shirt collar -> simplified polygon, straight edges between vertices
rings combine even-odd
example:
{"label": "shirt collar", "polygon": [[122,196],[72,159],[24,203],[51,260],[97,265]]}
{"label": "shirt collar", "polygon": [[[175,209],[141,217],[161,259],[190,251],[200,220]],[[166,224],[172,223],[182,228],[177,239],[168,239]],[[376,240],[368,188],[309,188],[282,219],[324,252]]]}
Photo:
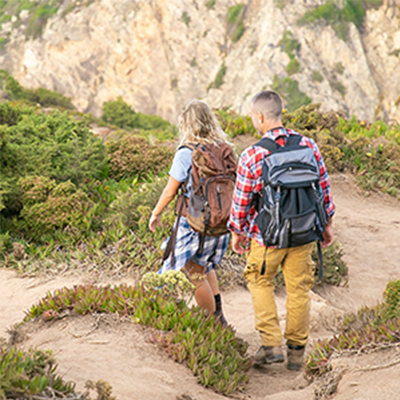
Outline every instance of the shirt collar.
{"label": "shirt collar", "polygon": [[269,138],[273,140],[275,140],[279,137],[285,136],[286,138],[289,134],[285,128],[281,127],[276,127],[278,128],[273,128],[273,129],[268,131],[264,134],[262,138]]}

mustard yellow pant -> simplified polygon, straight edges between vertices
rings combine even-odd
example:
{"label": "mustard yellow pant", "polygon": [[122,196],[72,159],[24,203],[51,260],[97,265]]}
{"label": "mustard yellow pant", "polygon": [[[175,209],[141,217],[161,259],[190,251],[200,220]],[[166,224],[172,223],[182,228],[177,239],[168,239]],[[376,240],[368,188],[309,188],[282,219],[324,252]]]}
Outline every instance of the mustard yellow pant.
{"label": "mustard yellow pant", "polygon": [[[286,324],[284,336],[288,344],[303,346],[307,343],[309,332],[310,299],[309,292],[314,283],[314,273],[315,267],[311,255],[314,243],[307,244],[303,246],[286,249],[269,249],[265,253],[265,247],[259,245],[256,241],[252,239],[250,249],[247,254],[247,265],[244,273],[252,298],[254,307],[256,328],[260,333],[262,345],[267,346],[281,346],[282,338],[274,295],[274,286],[272,282],[281,264],[287,292],[286,311],[287,309]],[[265,273],[261,275],[262,265],[265,258]]]}

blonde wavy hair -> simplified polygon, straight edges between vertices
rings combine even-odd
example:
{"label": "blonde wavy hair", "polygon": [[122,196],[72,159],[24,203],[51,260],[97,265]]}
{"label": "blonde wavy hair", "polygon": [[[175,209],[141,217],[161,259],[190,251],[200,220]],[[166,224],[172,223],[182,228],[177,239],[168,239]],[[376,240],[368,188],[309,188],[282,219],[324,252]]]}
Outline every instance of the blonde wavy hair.
{"label": "blonde wavy hair", "polygon": [[228,136],[226,134],[221,128],[217,119],[209,107],[205,102],[198,100],[191,100],[185,107],[179,116],[178,120],[179,138],[180,138],[178,147],[179,147],[186,143],[208,143],[223,142],[231,144],[228,140]]}

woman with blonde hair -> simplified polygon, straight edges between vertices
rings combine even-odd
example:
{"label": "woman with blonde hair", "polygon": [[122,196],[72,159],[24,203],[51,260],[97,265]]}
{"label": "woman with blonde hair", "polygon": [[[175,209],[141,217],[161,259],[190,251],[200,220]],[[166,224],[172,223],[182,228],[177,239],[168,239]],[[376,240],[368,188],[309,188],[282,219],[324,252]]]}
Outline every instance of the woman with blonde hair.
{"label": "woman with blonde hair", "polygon": [[[183,269],[191,279],[196,286],[195,298],[199,306],[210,313],[214,313],[223,325],[227,324],[222,312],[221,300],[217,278],[214,268],[221,260],[227,248],[229,240],[229,235],[200,237],[199,233],[193,230],[184,216],[178,220],[179,224],[177,228],[174,261],[171,262],[172,256],[168,257],[164,262],[160,272],[172,269],[179,270]],[[156,227],[160,222],[162,210],[175,198],[181,185],[186,182],[187,193],[184,194],[189,198],[192,190],[190,171],[192,164],[192,148],[188,144],[208,144],[229,143],[226,135],[220,127],[216,118],[206,103],[195,99],[187,104],[178,119],[178,126],[180,137],[180,141],[171,166],[168,182],[157,204],[152,213],[149,223],[150,229],[154,232]],[[193,279],[197,276],[204,275],[204,279]],[[198,245],[202,239],[202,246]]]}

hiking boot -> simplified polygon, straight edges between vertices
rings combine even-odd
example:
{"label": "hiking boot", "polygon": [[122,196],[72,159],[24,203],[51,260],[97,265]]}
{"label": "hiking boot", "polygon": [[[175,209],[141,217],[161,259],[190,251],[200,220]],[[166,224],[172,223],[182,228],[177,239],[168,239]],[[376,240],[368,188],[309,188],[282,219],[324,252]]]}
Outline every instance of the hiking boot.
{"label": "hiking boot", "polygon": [[295,371],[299,371],[303,367],[305,347],[299,346],[295,346],[289,345],[288,348],[288,360],[287,369]]}
{"label": "hiking boot", "polygon": [[280,363],[284,361],[284,357],[280,346],[261,346],[253,358],[254,360],[254,364],[257,365],[277,363]]}
{"label": "hiking boot", "polygon": [[214,314],[217,321],[221,324],[223,328],[226,328],[228,325],[228,323],[222,311],[223,310],[216,310]]}

